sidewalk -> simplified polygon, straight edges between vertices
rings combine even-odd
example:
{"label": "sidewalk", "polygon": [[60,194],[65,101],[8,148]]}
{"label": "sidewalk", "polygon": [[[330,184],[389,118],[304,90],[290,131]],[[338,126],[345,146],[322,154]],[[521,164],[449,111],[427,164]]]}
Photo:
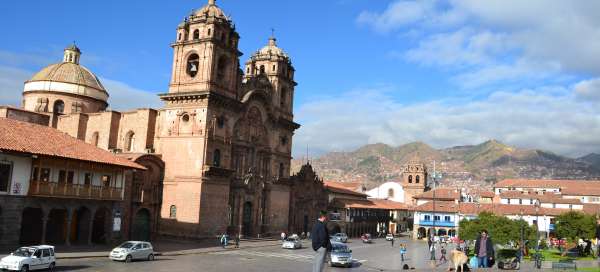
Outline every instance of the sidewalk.
{"label": "sidewalk", "polygon": [[[212,241],[194,242],[188,241],[166,240],[159,240],[152,243],[157,256],[174,256],[181,255],[204,254],[212,252],[217,252],[229,250],[235,250],[233,243],[224,248],[218,244],[218,240]],[[55,248],[57,259],[99,258],[108,257],[109,253],[114,247],[106,245],[82,246],[62,246],[60,245]],[[280,245],[282,241],[271,239],[254,239],[246,240],[244,239],[240,241],[240,249],[256,248]],[[5,256],[10,250],[0,251],[0,258]]]}

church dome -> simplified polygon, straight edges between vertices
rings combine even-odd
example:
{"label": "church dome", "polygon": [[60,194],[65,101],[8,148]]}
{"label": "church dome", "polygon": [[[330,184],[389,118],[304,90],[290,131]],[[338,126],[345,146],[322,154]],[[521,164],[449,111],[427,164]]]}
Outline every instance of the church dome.
{"label": "church dome", "polygon": [[259,59],[269,59],[280,58],[284,59],[289,60],[289,58],[288,54],[284,52],[281,48],[278,47],[276,43],[276,39],[272,36],[269,40],[268,44],[256,52],[252,55],[252,58]]}
{"label": "church dome", "polygon": [[79,59],[81,52],[74,44],[65,49],[63,62],[49,65],[38,72],[29,80],[25,82],[25,88],[24,92],[33,91],[44,91],[64,93],[87,96],[105,102],[108,100],[108,93],[101,83],[97,76],[92,73],[89,69],[79,64]]}
{"label": "church dome", "polygon": [[222,9],[221,9],[216,5],[215,0],[209,0],[207,5],[193,12],[191,17],[206,17],[204,18],[212,17],[229,21],[229,19],[225,14]]}

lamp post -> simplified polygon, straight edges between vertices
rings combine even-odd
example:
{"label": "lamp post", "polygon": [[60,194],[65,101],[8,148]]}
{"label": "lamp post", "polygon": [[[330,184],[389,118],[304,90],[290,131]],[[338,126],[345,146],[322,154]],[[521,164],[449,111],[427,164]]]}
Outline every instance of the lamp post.
{"label": "lamp post", "polygon": [[436,228],[435,230],[436,222],[436,215],[435,208],[436,210],[435,201],[436,199],[435,194],[437,179],[442,177],[441,176],[441,175],[436,172],[436,163],[434,159],[433,164],[433,171],[432,178],[433,184],[432,195],[433,211],[432,232],[431,230],[428,240],[429,238],[431,242],[430,249],[430,254],[431,252],[430,260],[436,260],[435,255],[435,234]]}
{"label": "lamp post", "polygon": [[539,251],[540,240],[539,221],[539,215],[540,203],[539,199],[536,199],[534,205],[535,205],[536,219],[536,256],[535,260],[536,260],[535,264],[536,268],[540,269],[541,267],[541,257]]}

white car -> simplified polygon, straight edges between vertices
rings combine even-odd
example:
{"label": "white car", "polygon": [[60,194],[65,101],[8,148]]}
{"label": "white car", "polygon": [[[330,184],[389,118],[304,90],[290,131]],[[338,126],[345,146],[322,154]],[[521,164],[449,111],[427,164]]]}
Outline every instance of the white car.
{"label": "white car", "polygon": [[109,259],[120,261],[130,262],[133,260],[139,260],[141,259],[150,261],[154,260],[154,253],[152,245],[148,242],[138,241],[127,241],[112,250],[109,255]]}
{"label": "white car", "polygon": [[285,240],[282,245],[282,248],[289,249],[298,249],[302,248],[302,244],[300,240],[298,239],[293,238],[289,238]]}
{"label": "white car", "polygon": [[394,238],[393,234],[389,233],[390,234],[387,234],[385,239],[388,241],[390,241],[394,239]]}
{"label": "white car", "polygon": [[46,269],[53,270],[56,264],[54,246],[44,245],[37,246],[22,247],[13,252],[8,256],[5,257],[0,260],[0,270],[21,271],[26,271],[42,269]]}

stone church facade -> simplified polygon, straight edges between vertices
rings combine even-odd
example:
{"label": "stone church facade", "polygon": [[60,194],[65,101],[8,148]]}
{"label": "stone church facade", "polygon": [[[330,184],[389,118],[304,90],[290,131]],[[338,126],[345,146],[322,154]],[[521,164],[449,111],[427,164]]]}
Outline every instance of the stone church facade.
{"label": "stone church facade", "polygon": [[165,106],[160,109],[141,108],[128,111],[115,111],[108,108],[109,93],[91,71],[80,64],[81,50],[74,45],[66,48],[62,62],[46,66],[25,83],[21,109],[6,107],[0,111],[6,117],[47,125],[100,148],[112,151],[146,167],[149,173],[131,173],[131,220],[134,227],[138,222],[137,213],[152,225],[142,227],[165,236],[197,238],[213,237],[224,232],[253,236],[274,234],[288,229],[290,209],[289,203],[291,183],[289,178],[293,132],[300,127],[293,119],[294,71],[290,57],[276,44],[276,39],[272,36],[266,45],[251,55],[244,65],[240,65],[239,36],[232,22],[216,4],[214,0],[209,0],[207,5],[191,13],[177,28],[173,49],[172,75],[167,92],[159,95]]}

